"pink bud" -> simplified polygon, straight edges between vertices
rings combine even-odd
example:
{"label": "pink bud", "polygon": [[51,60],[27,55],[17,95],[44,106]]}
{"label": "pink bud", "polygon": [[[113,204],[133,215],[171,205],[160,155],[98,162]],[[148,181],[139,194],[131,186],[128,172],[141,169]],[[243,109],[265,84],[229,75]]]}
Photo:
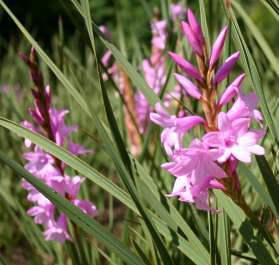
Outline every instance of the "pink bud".
{"label": "pink bud", "polygon": [[184,70],[185,74],[186,73],[192,77],[200,81],[202,81],[202,78],[200,74],[196,68],[190,63],[186,60],[177,54],[172,52],[169,52],[169,54],[173,61]]}
{"label": "pink bud", "polygon": [[234,66],[236,62],[239,58],[240,56],[240,52],[238,51],[230,56],[230,57],[226,59],[224,63],[218,70],[215,76],[215,78],[214,83],[217,84],[224,80],[229,74]]}
{"label": "pink bud", "polygon": [[179,83],[185,90],[189,95],[196,99],[200,99],[201,98],[201,94],[199,90],[190,80],[183,76],[179,74],[174,74],[176,79]]}
{"label": "pink bud", "polygon": [[239,93],[241,85],[245,77],[245,74],[242,74],[236,78],[226,89],[222,95],[219,101],[218,105],[221,106],[222,106],[228,103],[233,97]]}
{"label": "pink bud", "polygon": [[189,10],[188,8],[187,13],[188,22],[196,38],[201,46],[204,46],[204,42],[205,44],[203,33],[200,25],[198,21],[190,8]]}
{"label": "pink bud", "polygon": [[218,60],[223,49],[224,45],[228,30],[228,28],[226,25],[219,34],[216,40],[213,45],[209,64],[210,68],[214,67],[213,66]]}
{"label": "pink bud", "polygon": [[200,43],[197,37],[193,31],[192,30],[190,26],[187,22],[182,22],[182,28],[185,35],[190,45],[195,53],[201,56],[203,55],[202,45]]}

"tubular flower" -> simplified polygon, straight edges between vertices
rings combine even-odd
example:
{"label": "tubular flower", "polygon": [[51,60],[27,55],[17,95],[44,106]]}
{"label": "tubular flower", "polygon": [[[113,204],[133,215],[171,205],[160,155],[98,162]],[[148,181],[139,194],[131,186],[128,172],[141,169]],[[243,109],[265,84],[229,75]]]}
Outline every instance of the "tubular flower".
{"label": "tubular flower", "polygon": [[[150,119],[163,128],[161,140],[170,161],[161,166],[175,177],[174,185],[169,197],[178,197],[180,201],[195,204],[198,209],[212,210],[209,204],[210,195],[209,190],[214,189],[221,189],[246,211],[247,207],[240,191],[240,184],[237,173],[237,167],[240,162],[251,163],[253,154],[264,155],[264,148],[258,144],[265,134],[265,129],[251,129],[254,120],[263,128],[263,118],[261,112],[257,109],[258,99],[255,93],[244,94],[241,89],[245,75],[242,74],[235,78],[222,94],[218,91],[220,83],[230,75],[240,56],[240,52],[235,52],[220,64],[220,60],[228,31],[228,27],[224,27],[213,44],[211,52],[207,51],[207,46],[200,25],[190,8],[187,12],[187,22],[182,22],[182,30],[196,57],[198,68],[175,52],[168,52],[171,58],[183,72],[173,74],[183,92],[183,96],[189,96],[200,104],[204,115],[191,115],[185,111],[183,116],[171,115],[161,107],[157,106],[156,111],[150,114]],[[184,146],[184,137],[192,128],[199,124],[203,129],[204,135],[199,139],[193,139],[188,148]],[[230,103],[232,103],[228,111],[224,112],[221,108]]]}
{"label": "tubular flower", "polygon": [[[34,58],[34,51],[33,49],[29,58],[25,57],[23,58],[28,64],[32,71],[34,84],[37,89],[33,91],[34,103],[34,108],[29,110],[34,122],[23,121],[22,125],[29,129],[46,137],[58,145],[67,149],[75,155],[85,154],[91,151],[78,144],[72,142],[69,137],[72,133],[77,131],[78,126],[67,126],[64,120],[68,110],[59,110],[52,107],[50,86],[42,87],[43,83],[42,77]],[[97,211],[95,205],[88,201],[81,200],[77,198],[81,184],[83,179],[78,176],[71,177],[65,174],[66,164],[44,151],[29,140],[25,139],[25,146],[31,150],[25,152],[23,156],[26,161],[25,169],[42,181],[48,186],[92,217],[96,215]],[[27,211],[28,214],[34,218],[34,222],[44,227],[44,235],[46,240],[54,240],[62,243],[66,240],[71,239],[68,229],[68,218],[63,214],[59,214],[55,206],[29,183],[23,180],[22,187],[28,191],[27,199],[35,205]]]}

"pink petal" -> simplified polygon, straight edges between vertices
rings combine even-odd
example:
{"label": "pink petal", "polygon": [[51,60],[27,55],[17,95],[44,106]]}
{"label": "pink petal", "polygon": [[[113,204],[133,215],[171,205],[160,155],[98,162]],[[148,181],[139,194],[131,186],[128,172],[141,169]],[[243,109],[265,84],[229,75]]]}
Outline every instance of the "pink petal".
{"label": "pink petal", "polygon": [[210,132],[206,134],[202,137],[203,141],[208,147],[218,147],[223,145],[223,139],[220,138],[220,133],[218,132]]}
{"label": "pink petal", "polygon": [[175,53],[171,52],[169,52],[169,55],[174,62],[184,70],[184,72],[188,74],[192,77],[200,81],[202,81],[202,78],[198,70],[190,63],[182,57],[179,55]]}
{"label": "pink petal", "polygon": [[199,41],[195,35],[195,34],[192,30],[190,26],[187,22],[182,22],[182,28],[185,35],[188,41],[194,52],[201,56],[203,55],[203,52],[201,44],[200,45]]}
{"label": "pink petal", "polygon": [[240,52],[237,52],[233,54],[228,58],[226,59],[224,63],[218,70],[215,76],[215,81],[214,79],[215,84],[217,84],[224,80],[230,73],[236,62],[239,58],[240,56]]}
{"label": "pink petal", "polygon": [[223,150],[223,154],[218,158],[218,162],[221,163],[223,163],[227,161],[230,157],[232,153],[231,150],[231,148],[226,148]]}
{"label": "pink petal", "polygon": [[175,122],[175,126],[179,132],[185,132],[192,128],[193,127],[199,124],[204,122],[204,119],[202,117],[198,116],[187,116],[189,117],[177,118],[176,118]]}
{"label": "pink petal", "polygon": [[216,40],[213,45],[209,64],[210,68],[214,67],[213,66],[218,60],[220,56],[223,49],[224,45],[228,30],[228,28],[227,26],[222,29],[222,30],[219,34]]}
{"label": "pink petal", "polygon": [[183,76],[179,74],[174,74],[176,79],[179,83],[185,90],[189,95],[196,99],[200,99],[201,98],[201,94],[199,90],[190,80]]}
{"label": "pink petal", "polygon": [[245,148],[244,148],[241,146],[240,146],[237,145],[232,148],[232,153],[234,156],[236,158],[241,161],[245,163],[251,163],[251,153]]}
{"label": "pink petal", "polygon": [[261,146],[256,144],[248,147],[246,148],[252,153],[258,155],[264,155],[265,153],[265,149]]}
{"label": "pink petal", "polygon": [[174,126],[175,122],[175,119],[171,119],[171,116],[167,117],[164,116],[155,112],[151,112],[153,113],[150,113],[150,120],[155,123],[164,128],[166,128]]}
{"label": "pink petal", "polygon": [[218,115],[218,127],[221,131],[230,130],[231,128],[231,120],[230,122],[229,118],[226,113],[222,112],[221,111]]}
{"label": "pink petal", "polygon": [[224,189],[225,188],[223,184],[214,179],[209,182],[211,183],[209,183],[211,188],[218,189]]}
{"label": "pink petal", "polygon": [[188,7],[187,14],[188,22],[191,28],[193,33],[194,33],[196,38],[199,42],[202,47],[204,44],[204,38],[202,30],[200,25],[193,13],[191,9],[189,8]]}
{"label": "pink petal", "polygon": [[185,176],[180,177],[176,178],[173,188],[172,192],[171,194],[175,196],[186,189],[184,188],[188,185],[188,181],[189,182]]}
{"label": "pink petal", "polygon": [[265,130],[253,130],[255,131],[250,131],[244,134],[239,137],[238,138],[237,142],[241,145],[243,145],[247,146],[256,144],[265,134]]}

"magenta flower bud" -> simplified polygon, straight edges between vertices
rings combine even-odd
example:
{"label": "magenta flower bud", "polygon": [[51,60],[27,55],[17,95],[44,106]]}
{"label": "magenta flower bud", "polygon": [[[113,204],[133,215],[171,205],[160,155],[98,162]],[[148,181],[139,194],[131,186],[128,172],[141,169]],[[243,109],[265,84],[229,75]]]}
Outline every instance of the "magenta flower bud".
{"label": "magenta flower bud", "polygon": [[204,55],[203,54],[203,51],[202,46],[199,41],[197,37],[193,31],[192,30],[190,26],[187,22],[182,22],[182,28],[185,35],[188,41],[194,52],[200,56]]}
{"label": "magenta flower bud", "polygon": [[245,74],[242,74],[236,78],[226,89],[222,95],[218,103],[219,106],[223,106],[229,102],[233,97],[239,93],[241,86],[242,83],[245,77]]}
{"label": "magenta flower bud", "polygon": [[171,58],[184,72],[197,80],[202,81],[202,78],[198,70],[190,63],[182,57],[175,53],[171,52],[169,52],[169,54]]}
{"label": "magenta flower bud", "polygon": [[183,76],[179,74],[174,74],[176,79],[182,87],[186,92],[188,94],[194,98],[199,100],[201,98],[201,94],[199,90],[190,80]]}
{"label": "magenta flower bud", "polygon": [[203,33],[200,25],[198,21],[193,13],[191,9],[188,8],[187,13],[188,22],[196,38],[201,46],[204,46],[205,43]]}
{"label": "magenta flower bud", "polygon": [[218,60],[223,49],[224,45],[228,30],[228,28],[226,25],[219,34],[213,45],[211,54],[209,64],[210,68],[214,67],[213,66]]}
{"label": "magenta flower bud", "polygon": [[239,58],[240,56],[240,52],[238,51],[233,54],[228,58],[226,59],[224,63],[218,70],[215,76],[215,78],[214,83],[217,84],[224,80],[229,74],[234,66],[236,62]]}

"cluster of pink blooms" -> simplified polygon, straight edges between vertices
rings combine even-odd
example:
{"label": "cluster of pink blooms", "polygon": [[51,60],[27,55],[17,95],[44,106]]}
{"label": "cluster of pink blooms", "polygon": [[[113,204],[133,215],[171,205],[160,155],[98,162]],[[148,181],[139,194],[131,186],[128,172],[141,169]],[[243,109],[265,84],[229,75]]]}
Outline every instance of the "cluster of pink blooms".
{"label": "cluster of pink blooms", "polygon": [[[144,59],[142,63],[142,68],[145,79],[150,88],[158,95],[159,95],[166,82],[166,59],[165,53],[168,36],[168,32],[167,27],[168,25],[166,20],[156,20],[154,19],[151,23],[152,35],[151,46],[151,55],[149,59]],[[138,91],[135,95],[136,110],[138,126],[141,133],[144,133],[146,130],[150,120],[149,115],[151,113],[152,109],[142,92]],[[184,7],[180,4],[171,4],[170,7],[171,19],[175,22],[183,17],[184,11]],[[169,106],[173,98],[179,99],[181,92],[179,85],[177,86],[172,93],[166,94],[163,100],[165,106]]]}
{"label": "cluster of pink blooms", "polygon": [[[31,150],[24,153],[24,159],[28,161],[24,168],[47,185],[78,207],[85,213],[93,217],[97,213],[95,205],[90,202],[85,200],[81,200],[77,198],[83,178],[76,176],[71,177],[65,174],[66,165],[49,154],[45,152],[38,146],[33,144],[29,139],[25,139],[25,146]],[[23,121],[23,126],[34,132],[41,134],[53,141],[58,145],[66,148],[75,155],[82,155],[91,152],[80,145],[73,143],[70,139],[70,135],[77,130],[77,126],[67,126],[64,121],[65,115],[69,112],[66,110],[60,110],[56,109],[51,106],[51,93],[50,88],[48,85],[43,92],[33,90],[34,102],[34,108],[30,109],[30,113],[34,122]],[[66,215],[62,213],[58,213],[56,207],[43,195],[34,188],[30,183],[23,181],[23,186],[28,192],[28,200],[35,205],[28,210],[28,214],[34,218],[35,223],[43,225],[44,229],[44,236],[46,240],[54,240],[62,243],[66,240],[71,240],[68,230],[68,221]]]}
{"label": "cluster of pink blooms", "polygon": [[[145,80],[149,86],[158,96],[166,82],[166,59],[165,53],[168,36],[168,31],[167,29],[168,25],[166,20],[160,20],[154,19],[151,23],[152,38],[151,43],[151,55],[149,59],[144,59],[141,66]],[[152,109],[147,100],[142,92],[138,91],[134,96],[135,102],[136,121],[139,128],[140,134],[145,132],[150,121],[149,115]],[[112,62],[112,54],[109,49],[103,56],[101,62],[107,68],[107,72],[118,86],[121,92],[123,91],[123,83],[120,77],[119,70],[116,64]],[[178,3],[170,5],[170,11],[171,17],[174,22],[178,21],[183,18],[185,11],[184,6]],[[181,92],[180,86],[176,86],[176,89],[171,93],[164,96],[164,105],[168,106],[173,98],[179,99]],[[110,37],[110,34],[106,27],[100,25],[99,29],[106,37]],[[108,78],[106,74],[102,77],[106,80]]]}
{"label": "cluster of pink blooms", "polygon": [[[206,210],[211,209],[209,203],[209,189],[225,189],[221,179],[228,177],[237,176],[236,169],[239,162],[250,163],[252,154],[264,155],[264,148],[258,144],[265,134],[262,124],[263,119],[260,111],[256,109],[258,101],[255,93],[244,94],[241,88],[245,75],[242,74],[235,78],[222,94],[218,96],[217,88],[229,75],[240,56],[240,52],[235,52],[221,64],[220,59],[224,46],[228,28],[224,27],[213,44],[209,57],[207,53],[205,39],[200,25],[192,12],[189,8],[187,14],[187,22],[181,22],[182,30],[199,64],[198,68],[176,53],[170,52],[169,55],[181,70],[182,74],[175,73],[175,77],[178,83],[187,95],[200,103],[204,111],[204,117],[187,113],[183,116],[170,115],[163,106],[158,104],[155,111],[150,114],[150,120],[164,128],[161,135],[161,140],[170,161],[161,166],[176,178],[172,192],[167,196],[176,197],[181,201],[193,204],[198,208]],[[200,139],[193,139],[188,148],[184,146],[184,136],[196,125],[203,126],[205,133]],[[239,190],[239,183],[237,179],[234,189]],[[261,129],[253,129],[255,123],[260,125]],[[224,109],[229,109],[225,113]]]}

